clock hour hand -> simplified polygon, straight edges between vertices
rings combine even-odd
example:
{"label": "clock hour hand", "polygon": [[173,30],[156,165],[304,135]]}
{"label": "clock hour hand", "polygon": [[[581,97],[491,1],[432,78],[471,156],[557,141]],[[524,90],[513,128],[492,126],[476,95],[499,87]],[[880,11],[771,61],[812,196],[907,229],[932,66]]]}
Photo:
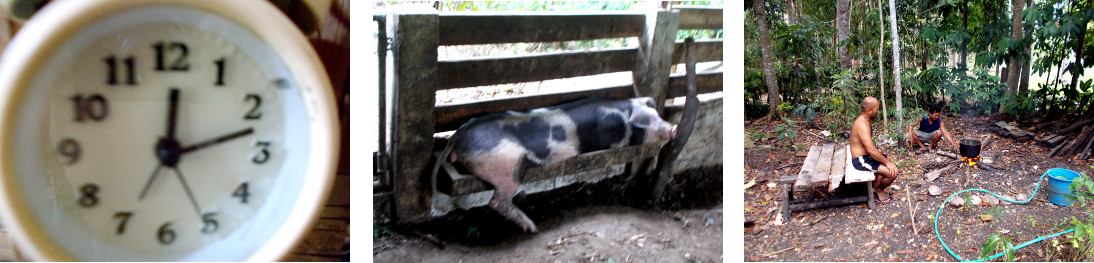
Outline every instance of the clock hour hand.
{"label": "clock hour hand", "polygon": [[247,135],[251,134],[254,132],[253,128],[247,128],[242,130],[221,136],[208,140],[189,146],[182,148],[180,154],[184,154],[189,152],[198,150],[224,142],[241,137]]}

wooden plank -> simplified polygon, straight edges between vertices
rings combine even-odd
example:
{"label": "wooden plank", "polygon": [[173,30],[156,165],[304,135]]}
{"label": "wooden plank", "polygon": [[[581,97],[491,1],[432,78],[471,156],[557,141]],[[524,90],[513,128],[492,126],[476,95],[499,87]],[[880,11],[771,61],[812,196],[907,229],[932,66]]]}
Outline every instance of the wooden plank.
{"label": "wooden plank", "polygon": [[1048,142],[1052,145],[1057,145],[1067,139],[1067,137],[1065,136],[1056,136],[1051,140]]}
{"label": "wooden plank", "polygon": [[606,13],[602,12],[578,13],[511,12],[501,13],[476,12],[469,14],[445,14],[440,16],[439,44],[444,45],[455,45],[563,41],[640,36],[646,18],[642,13],[626,12]]}
{"label": "wooden plank", "polygon": [[809,182],[812,175],[816,167],[822,147],[815,145],[810,147],[810,151],[805,160],[802,168],[799,173],[798,178],[794,185],[794,191],[804,191],[812,188]]}
{"label": "wooden plank", "polygon": [[816,165],[810,178],[809,184],[813,187],[825,186],[829,182],[832,163],[832,157],[835,151],[835,144],[825,144],[823,146]]}
{"label": "wooden plank", "polygon": [[563,53],[505,57],[495,57],[441,61],[437,62],[440,81],[437,90],[511,83],[548,80],[626,71],[631,70],[635,63],[637,48],[621,48],[608,50],[567,52]]}
{"label": "wooden plank", "polygon": [[394,30],[392,45],[393,61],[391,91],[386,93],[391,97],[392,117],[391,126],[392,132],[391,159],[394,188],[394,217],[400,223],[416,223],[428,220],[431,210],[432,189],[429,171],[423,163],[430,160],[429,152],[421,149],[432,149],[432,142],[435,97],[437,58],[438,15],[435,10],[419,7],[411,9],[397,9],[388,16]]}
{"label": "wooden plank", "polygon": [[873,172],[867,171],[862,171],[854,168],[851,162],[852,157],[849,151],[848,151],[845,168],[844,184],[848,184],[862,182],[868,182],[876,180],[876,177]]}
{"label": "wooden plank", "polygon": [[839,145],[836,150],[831,160],[832,163],[830,171],[829,184],[829,192],[833,192],[839,187],[843,180],[847,163],[846,160],[847,160],[846,156],[848,153],[848,146],[844,145]]}
{"label": "wooden plank", "polygon": [[793,212],[797,212],[816,209],[837,206],[859,203],[865,202],[869,202],[871,198],[868,196],[855,196],[851,197],[822,201],[796,204],[790,204],[788,209]]}
{"label": "wooden plank", "polygon": [[[560,162],[544,166],[530,168],[526,171],[523,181],[525,183],[548,179],[593,169],[630,162],[638,159],[651,157],[657,154],[663,143],[652,143],[640,145],[585,153]],[[484,191],[492,189],[490,185],[469,174],[463,174],[450,164],[443,163],[444,171],[438,173],[437,191],[453,196],[457,196]]]}
{"label": "wooden plank", "polygon": [[672,61],[672,54],[675,47],[675,41],[679,20],[679,13],[665,10],[651,13],[647,15],[643,24],[642,34],[638,38],[639,46],[632,74],[637,95],[653,98],[657,104],[656,109],[658,113],[662,112],[666,95],[663,88],[668,86]]}
{"label": "wooden plank", "polygon": [[456,103],[437,106],[434,115],[436,128],[435,132],[439,132],[455,130],[474,117],[492,113],[508,111],[521,111],[561,104],[589,97],[598,97],[612,99],[634,98],[632,85],[622,86],[608,87],[571,92],[521,96],[464,103]]}
{"label": "wooden plank", "polygon": [[680,22],[679,29],[723,29],[723,8],[691,7],[674,7],[673,9],[678,10],[680,14]]}
{"label": "wooden plank", "polygon": [[[697,90],[698,94],[710,93],[723,91],[723,72],[716,72],[704,72],[696,74]],[[672,98],[681,97],[685,95],[686,82],[684,74],[674,74],[670,77],[668,89],[666,91],[666,98]]]}
{"label": "wooden plank", "polygon": [[[724,42],[721,40],[695,40],[696,48],[696,56],[697,62],[722,61],[723,57],[723,50]],[[673,53],[672,64],[680,64],[685,62],[685,55],[683,41],[677,41],[675,44]]]}

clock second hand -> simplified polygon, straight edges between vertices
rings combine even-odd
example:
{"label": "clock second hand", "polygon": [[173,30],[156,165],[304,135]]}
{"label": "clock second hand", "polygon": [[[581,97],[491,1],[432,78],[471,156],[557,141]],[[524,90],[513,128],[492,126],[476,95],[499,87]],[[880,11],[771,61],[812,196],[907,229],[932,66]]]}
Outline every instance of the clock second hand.
{"label": "clock second hand", "polygon": [[150,178],[142,190],[138,200],[143,200],[143,197],[146,195],[147,191],[154,180],[158,174],[158,171],[163,167],[162,163],[155,168]]}
{"label": "clock second hand", "polygon": [[186,192],[189,198],[196,210],[200,217],[202,213],[201,209],[196,200],[193,194],[180,170],[176,167],[171,167],[175,172]]}

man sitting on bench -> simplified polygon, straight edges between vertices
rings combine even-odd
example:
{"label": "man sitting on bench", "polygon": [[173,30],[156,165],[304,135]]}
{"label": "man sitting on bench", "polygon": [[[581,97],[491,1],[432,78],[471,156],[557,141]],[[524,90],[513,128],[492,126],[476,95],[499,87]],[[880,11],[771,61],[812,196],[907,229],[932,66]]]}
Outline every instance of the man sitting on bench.
{"label": "man sitting on bench", "polygon": [[[932,104],[928,106],[928,115],[919,121],[918,129],[913,128],[917,125],[912,125],[909,129],[908,135],[912,145],[916,145],[920,148],[914,153],[919,154],[926,152],[933,152],[937,143],[944,137],[955,150],[959,147],[953,140],[941,119],[941,109],[938,105]],[[929,146],[924,150],[924,142],[929,142]]]}
{"label": "man sitting on bench", "polygon": [[877,179],[873,182],[876,194],[877,201],[884,203],[889,203],[896,200],[884,190],[895,181],[898,171],[894,163],[888,159],[886,155],[880,152],[873,141],[871,134],[872,134],[871,124],[878,113],[878,101],[873,97],[866,97],[862,103],[862,113],[854,120],[849,140],[850,153],[852,158],[852,166],[857,170],[873,172]]}

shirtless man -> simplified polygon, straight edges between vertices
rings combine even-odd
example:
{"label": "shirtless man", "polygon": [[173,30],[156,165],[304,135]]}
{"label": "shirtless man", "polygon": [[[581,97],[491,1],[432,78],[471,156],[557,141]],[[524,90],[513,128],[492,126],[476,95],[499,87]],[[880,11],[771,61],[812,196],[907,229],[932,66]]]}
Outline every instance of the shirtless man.
{"label": "shirtless man", "polygon": [[873,186],[875,190],[877,200],[883,203],[889,203],[895,200],[884,190],[888,187],[895,181],[898,171],[894,163],[878,150],[871,136],[872,130],[870,125],[878,113],[878,101],[873,97],[866,97],[862,103],[862,113],[854,120],[849,140],[852,164],[855,169],[874,172],[876,177]]}

